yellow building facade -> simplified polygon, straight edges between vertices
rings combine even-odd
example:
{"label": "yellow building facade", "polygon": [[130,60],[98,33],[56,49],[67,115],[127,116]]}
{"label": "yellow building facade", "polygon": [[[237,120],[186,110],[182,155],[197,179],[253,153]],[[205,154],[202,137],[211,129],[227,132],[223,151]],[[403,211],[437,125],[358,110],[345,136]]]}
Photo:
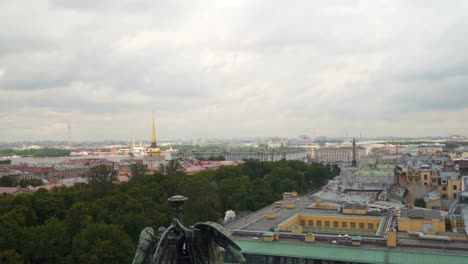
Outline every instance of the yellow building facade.
{"label": "yellow building facade", "polygon": [[395,230],[391,230],[387,232],[387,247],[396,247],[397,245],[397,235]]}
{"label": "yellow building facade", "polygon": [[293,227],[300,226],[303,228],[303,232],[310,232],[343,233],[366,233],[371,234],[376,233],[385,221],[384,217],[354,216],[348,216],[332,214],[328,215],[324,214],[296,214],[279,225],[278,227],[280,231],[292,231]]}
{"label": "yellow building facade", "polygon": [[399,225],[398,227],[399,231],[407,231],[424,232],[423,228],[424,224],[431,225],[435,232],[445,232],[445,222],[435,221],[435,220],[413,219],[402,219],[404,220],[399,220]]}
{"label": "yellow building facade", "polygon": [[438,186],[438,178],[439,176],[437,171],[433,171],[424,169],[414,170],[408,170],[405,168],[406,169],[407,177],[407,183],[412,184],[419,184],[429,186]]}
{"label": "yellow building facade", "polygon": [[367,207],[363,206],[355,206],[357,207],[349,206],[350,207],[345,206],[342,211],[344,215],[366,215],[367,213]]}
{"label": "yellow building facade", "polygon": [[452,199],[456,198],[456,196],[457,192],[461,190],[462,186],[462,182],[461,179],[448,179],[447,181],[447,185],[440,185],[438,188],[438,190],[440,194],[442,199]]}
{"label": "yellow building facade", "polygon": [[441,200],[439,197],[438,199],[430,200],[426,201],[426,208],[429,209],[439,208],[439,210],[442,206]]}
{"label": "yellow building facade", "polygon": [[438,232],[445,232],[445,220],[438,211],[409,209],[405,209],[401,211],[398,221],[398,231],[411,231],[427,233]]}

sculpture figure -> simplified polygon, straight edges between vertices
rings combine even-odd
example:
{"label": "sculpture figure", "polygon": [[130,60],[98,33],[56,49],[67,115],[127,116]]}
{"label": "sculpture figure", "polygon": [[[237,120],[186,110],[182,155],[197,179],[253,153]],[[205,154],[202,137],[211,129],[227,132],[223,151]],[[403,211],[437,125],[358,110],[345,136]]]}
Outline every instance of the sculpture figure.
{"label": "sculpture figure", "polygon": [[222,263],[222,257],[218,248],[221,247],[237,261],[242,263],[246,260],[240,252],[240,247],[228,237],[228,233],[226,229],[220,225],[214,222],[199,222],[188,228],[182,224],[182,206],[187,197],[176,195],[168,199],[175,215],[169,228],[161,227],[155,233],[152,227],[147,227],[141,232],[138,245],[134,259],[132,264],[183,264],[187,263],[194,264],[207,264]]}

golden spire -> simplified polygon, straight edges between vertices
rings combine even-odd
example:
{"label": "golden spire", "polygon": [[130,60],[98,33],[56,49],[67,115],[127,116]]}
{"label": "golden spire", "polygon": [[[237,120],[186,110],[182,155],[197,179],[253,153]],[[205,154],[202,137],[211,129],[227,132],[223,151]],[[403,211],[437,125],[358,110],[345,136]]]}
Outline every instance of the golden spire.
{"label": "golden spire", "polygon": [[154,112],[153,111],[153,115],[152,132],[152,139],[151,146],[146,150],[149,152],[160,152],[160,150],[157,146],[156,137],[155,120],[154,116]]}
{"label": "golden spire", "polygon": [[156,144],[156,135],[155,122],[154,113],[153,111],[153,116],[152,131],[152,145],[153,143]]}

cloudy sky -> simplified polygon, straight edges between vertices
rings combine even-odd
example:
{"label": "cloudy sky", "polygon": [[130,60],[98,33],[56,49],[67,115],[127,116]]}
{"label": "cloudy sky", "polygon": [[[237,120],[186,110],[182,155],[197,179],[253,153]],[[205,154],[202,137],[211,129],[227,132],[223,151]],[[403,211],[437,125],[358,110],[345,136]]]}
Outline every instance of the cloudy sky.
{"label": "cloudy sky", "polygon": [[0,0],[0,141],[51,139],[66,140],[68,123],[72,122],[72,140],[129,139],[133,132],[137,138],[150,139],[151,113],[155,111],[159,138],[166,139],[209,137],[222,138],[257,136],[273,136],[292,137],[302,134],[312,134],[334,136],[351,135],[379,136],[383,135],[412,136],[468,134],[468,1],[375,1],[341,1],[227,0],[223,1],[147,0],[54,0],[46,1]]}

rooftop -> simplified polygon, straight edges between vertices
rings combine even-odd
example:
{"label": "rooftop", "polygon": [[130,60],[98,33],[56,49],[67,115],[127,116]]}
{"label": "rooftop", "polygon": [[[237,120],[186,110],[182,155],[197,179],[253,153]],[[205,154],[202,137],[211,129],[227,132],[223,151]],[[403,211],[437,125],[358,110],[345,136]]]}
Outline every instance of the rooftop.
{"label": "rooftop", "polygon": [[342,261],[346,262],[350,260],[357,263],[410,263],[414,264],[439,263],[443,263],[460,264],[468,262],[468,256],[464,255],[456,255],[444,253],[434,253],[434,250],[425,250],[423,255],[414,248],[412,252],[400,248],[394,249],[383,249],[356,247],[333,245],[296,243],[274,242],[269,242],[249,240],[235,239],[235,242],[241,247],[242,253],[246,253],[276,256],[294,257],[316,259],[323,259],[335,261]]}
{"label": "rooftop", "polygon": [[367,209],[367,205],[363,204],[354,204],[348,203],[343,206],[343,209]]}
{"label": "rooftop", "polygon": [[449,179],[450,179],[454,180],[459,178],[459,173],[455,172],[440,172],[440,178]]}
{"label": "rooftop", "polygon": [[[338,214],[338,210],[334,209],[324,209],[308,208],[315,202],[306,196],[300,197],[293,197],[281,200],[282,204],[295,203],[295,208],[289,209],[284,206],[276,208],[274,204],[268,206],[262,209],[232,223],[227,227],[233,230],[242,230],[259,231],[263,232],[267,231],[271,231],[284,221],[293,216],[299,213],[313,213],[330,215],[331,214]],[[272,212],[276,213],[276,219],[266,219],[265,215]]]}
{"label": "rooftop", "polygon": [[436,190],[434,191],[433,191],[429,193],[425,196],[425,200],[426,202],[440,199],[440,195],[438,191]]}
{"label": "rooftop", "polygon": [[400,218],[416,219],[433,220],[438,220],[442,219],[441,214],[439,211],[430,210],[412,209],[401,209]]}
{"label": "rooftop", "polygon": [[16,187],[0,187],[0,195],[1,193],[5,193],[9,194],[17,192],[20,189]]}

